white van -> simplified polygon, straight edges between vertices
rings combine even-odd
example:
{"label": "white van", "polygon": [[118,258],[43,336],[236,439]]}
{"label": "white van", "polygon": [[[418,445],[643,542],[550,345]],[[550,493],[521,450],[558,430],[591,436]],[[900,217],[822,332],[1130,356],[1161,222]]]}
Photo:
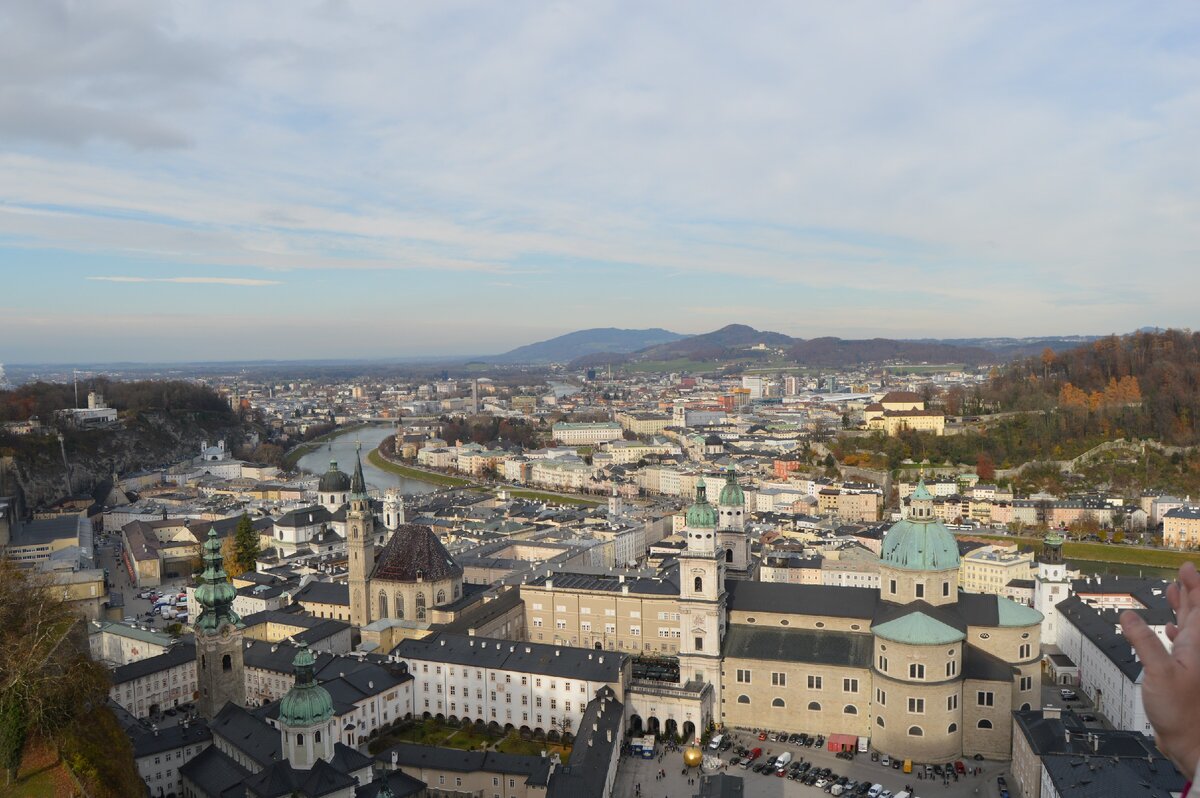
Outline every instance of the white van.
{"label": "white van", "polygon": [[867,753],[869,744],[868,738],[864,736],[858,737],[857,748],[858,753]]}
{"label": "white van", "polygon": [[793,758],[793,754],[790,752],[785,752],[779,756],[775,763],[775,770],[780,771],[784,770],[789,765]]}
{"label": "white van", "polygon": [[868,798],[878,798],[881,793],[883,792],[884,788],[882,784],[878,783],[872,785],[867,794]]}
{"label": "white van", "polygon": [[710,740],[709,747],[712,750],[718,750],[720,746],[723,741],[723,735],[720,734],[716,735]]}
{"label": "white van", "polygon": [[902,791],[896,794],[893,798],[911,798],[911,793],[907,791]]}

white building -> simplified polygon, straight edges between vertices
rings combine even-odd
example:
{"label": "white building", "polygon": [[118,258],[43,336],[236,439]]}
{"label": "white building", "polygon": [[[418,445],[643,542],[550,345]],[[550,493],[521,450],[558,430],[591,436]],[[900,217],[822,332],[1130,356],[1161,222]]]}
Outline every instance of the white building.
{"label": "white building", "polygon": [[109,664],[114,667],[136,662],[166,653],[177,641],[165,633],[142,629],[129,624],[104,621],[93,621],[89,627],[89,646],[92,659]]}
{"label": "white building", "polygon": [[621,701],[632,670],[628,656],[615,652],[442,633],[422,639],[403,640],[391,653],[407,664],[413,678],[413,716],[442,716],[448,719],[471,719],[523,728],[575,732],[589,701],[601,687],[609,686]]}
{"label": "white building", "polygon": [[595,445],[605,442],[623,439],[623,431],[620,424],[616,422],[596,422],[576,423],[561,422],[553,424],[552,431],[554,439],[566,445]]}
{"label": "white building", "polygon": [[183,641],[165,653],[117,667],[113,670],[110,698],[137,718],[145,718],[155,713],[195,701],[198,697],[196,660],[194,643]]}
{"label": "white building", "polygon": [[184,794],[182,780],[179,773],[180,767],[211,745],[211,735],[206,722],[202,719],[189,721],[184,721],[176,725],[139,731],[131,735],[134,759],[138,772],[148,788],[148,795],[152,797]]}

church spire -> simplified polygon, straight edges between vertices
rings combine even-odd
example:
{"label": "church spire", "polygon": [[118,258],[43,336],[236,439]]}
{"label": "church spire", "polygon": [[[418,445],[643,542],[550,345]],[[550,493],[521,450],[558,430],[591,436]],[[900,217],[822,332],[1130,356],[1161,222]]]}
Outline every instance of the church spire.
{"label": "church spire", "polygon": [[242,619],[233,611],[232,604],[236,596],[236,590],[230,583],[226,572],[223,567],[223,557],[221,553],[221,545],[214,528],[210,528],[207,539],[203,547],[203,556],[205,568],[201,576],[202,584],[196,589],[195,596],[202,610],[195,624],[199,630],[206,632],[216,632],[225,621],[239,627]]}
{"label": "church spire", "polygon": [[353,497],[360,498],[366,496],[366,489],[361,460],[361,442],[357,444],[356,457],[356,464],[351,483],[351,493]]}

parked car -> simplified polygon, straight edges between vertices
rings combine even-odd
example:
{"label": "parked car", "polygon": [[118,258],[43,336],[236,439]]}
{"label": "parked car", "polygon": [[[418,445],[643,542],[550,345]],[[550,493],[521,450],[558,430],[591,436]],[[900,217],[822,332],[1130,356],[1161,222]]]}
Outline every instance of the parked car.
{"label": "parked car", "polygon": [[966,770],[964,762],[961,760],[956,760],[954,764],[955,771],[960,775],[965,775]]}
{"label": "parked car", "polygon": [[1097,717],[1093,714],[1087,713],[1079,716],[1081,721],[1088,722],[1097,722]]}
{"label": "parked car", "polygon": [[891,760],[889,756],[885,754],[878,760],[881,765],[885,767],[889,767],[891,763]]}
{"label": "parked car", "polygon": [[1071,701],[1078,700],[1078,694],[1074,690],[1063,688],[1059,690],[1060,696],[1064,701]]}

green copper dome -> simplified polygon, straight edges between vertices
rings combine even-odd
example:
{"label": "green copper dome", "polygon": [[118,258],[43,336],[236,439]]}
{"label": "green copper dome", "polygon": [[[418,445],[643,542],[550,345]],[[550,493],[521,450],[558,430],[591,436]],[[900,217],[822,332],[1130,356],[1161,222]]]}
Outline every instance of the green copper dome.
{"label": "green copper dome", "polygon": [[913,645],[944,645],[964,640],[966,635],[957,629],[922,612],[913,612],[903,616],[873,627],[872,632],[879,637],[898,643]]}
{"label": "green copper dome", "polygon": [[322,493],[334,493],[343,492],[349,490],[351,486],[351,478],[343,472],[339,470],[336,461],[331,461],[329,468],[326,473],[321,476],[318,485],[318,490]]}
{"label": "green copper dome", "polygon": [[883,539],[881,557],[883,564],[909,570],[941,571],[959,567],[960,561],[956,540],[943,523],[933,516],[933,498],[921,479],[910,499],[910,516],[893,525]]}
{"label": "green copper dome", "polygon": [[721,506],[731,506],[742,507],[745,503],[745,498],[743,490],[736,480],[736,473],[732,468],[727,471],[726,477],[726,481],[719,495],[718,504]]}
{"label": "green copper dome", "polygon": [[688,509],[686,513],[686,525],[690,528],[715,528],[717,524],[717,514],[715,509],[708,501],[706,495],[706,486],[702,477],[697,483],[696,492],[696,500]]}
{"label": "green copper dome", "polygon": [[223,568],[223,557],[221,553],[221,544],[214,529],[210,528],[207,539],[203,546],[203,558],[206,566],[201,576],[202,583],[194,593],[201,610],[195,624],[197,632],[216,632],[225,622],[240,627],[242,619],[232,610],[232,604],[236,596],[236,589],[229,583],[227,575]]}
{"label": "green copper dome", "polygon": [[299,649],[293,661],[295,677],[295,684],[281,700],[279,711],[279,720],[284,726],[299,727],[307,727],[329,719],[334,714],[332,699],[327,690],[316,682],[314,672],[315,657],[308,649],[307,642],[301,642]]}

